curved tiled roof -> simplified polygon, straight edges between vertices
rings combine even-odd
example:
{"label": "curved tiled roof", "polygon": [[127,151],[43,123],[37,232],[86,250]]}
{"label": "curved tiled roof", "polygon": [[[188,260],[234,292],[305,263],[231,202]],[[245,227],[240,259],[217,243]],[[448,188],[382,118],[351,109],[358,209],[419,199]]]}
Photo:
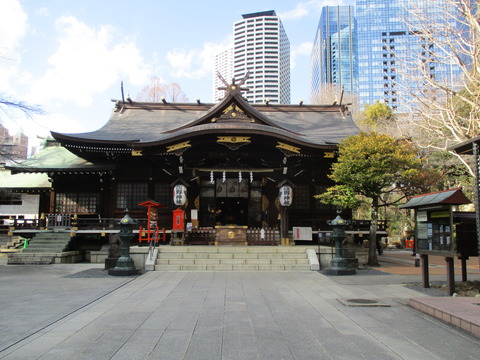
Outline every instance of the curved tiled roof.
{"label": "curved tiled roof", "polygon": [[[91,132],[72,134],[52,132],[53,137],[62,143],[128,144],[140,147],[162,144],[197,135],[221,133],[264,134],[301,144],[317,147],[327,144],[336,144],[344,137],[358,133],[358,128],[354,123],[347,108],[336,105],[327,106],[311,105],[251,105],[237,92],[230,92],[221,102],[214,104],[143,103],[117,101],[116,106],[108,122],[98,130]],[[224,121],[220,121],[230,106],[234,106],[234,110],[243,115],[238,118],[230,117]]]}

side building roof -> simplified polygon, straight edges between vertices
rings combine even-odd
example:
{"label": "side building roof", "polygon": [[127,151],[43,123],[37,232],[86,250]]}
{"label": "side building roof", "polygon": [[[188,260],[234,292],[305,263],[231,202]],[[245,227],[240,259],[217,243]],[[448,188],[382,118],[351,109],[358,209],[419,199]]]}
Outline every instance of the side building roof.
{"label": "side building roof", "polygon": [[104,171],[109,171],[114,169],[113,164],[101,163],[93,163],[74,154],[65,148],[60,146],[56,141],[51,140],[47,142],[47,146],[25,161],[7,164],[5,168],[11,171],[12,174],[21,173],[47,173],[56,171],[71,172],[87,172],[91,171],[95,172]]}
{"label": "side building roof", "polygon": [[459,205],[472,203],[464,194],[460,188],[452,189],[425,194],[412,197],[408,202],[399,207],[403,209],[418,208],[423,206],[427,206],[440,204],[451,205]]}

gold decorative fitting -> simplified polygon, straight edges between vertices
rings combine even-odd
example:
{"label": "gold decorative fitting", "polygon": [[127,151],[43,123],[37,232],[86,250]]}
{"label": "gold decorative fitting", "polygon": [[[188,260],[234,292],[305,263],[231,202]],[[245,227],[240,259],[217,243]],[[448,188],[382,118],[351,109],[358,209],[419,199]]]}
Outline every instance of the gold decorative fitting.
{"label": "gold decorative fitting", "polygon": [[324,158],[334,158],[334,152],[325,152],[324,154]]}
{"label": "gold decorative fitting", "polygon": [[167,146],[167,152],[172,152],[181,149],[189,147],[191,147],[190,141],[186,141],[184,142],[169,146]]}
{"label": "gold decorative fitting", "polygon": [[131,155],[134,156],[143,156],[142,151],[143,150],[132,150]]}
{"label": "gold decorative fitting", "polygon": [[240,136],[220,136],[218,137],[217,138],[217,142],[236,143],[250,143],[250,137]]}
{"label": "gold decorative fitting", "polygon": [[286,144],[281,142],[277,142],[277,144],[276,148],[277,148],[289,151],[295,153],[300,153],[301,148]]}

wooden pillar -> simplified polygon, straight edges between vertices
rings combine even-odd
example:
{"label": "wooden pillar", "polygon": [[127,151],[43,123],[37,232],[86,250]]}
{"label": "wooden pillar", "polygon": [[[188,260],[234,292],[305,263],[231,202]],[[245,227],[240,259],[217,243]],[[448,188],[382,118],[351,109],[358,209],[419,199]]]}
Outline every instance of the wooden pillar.
{"label": "wooden pillar", "polygon": [[425,254],[421,254],[422,272],[422,283],[424,288],[428,288],[430,287],[429,282],[429,270],[428,259],[428,255]]}
{"label": "wooden pillar", "polygon": [[56,198],[55,192],[56,194],[55,190],[52,189],[50,192],[50,200],[49,211],[50,213],[54,213],[55,211],[55,196]]}
{"label": "wooden pillar", "polygon": [[467,263],[466,265],[467,258],[462,256],[460,259],[461,259],[462,278],[462,282],[466,282],[467,280]]}
{"label": "wooden pillar", "polygon": [[455,288],[454,267],[454,261],[453,257],[447,257],[445,258],[447,269],[447,286],[448,292],[450,296],[455,292]]}
{"label": "wooden pillar", "polygon": [[281,239],[281,245],[289,245],[288,240],[288,218],[287,207],[285,206],[281,206],[280,209],[280,223],[281,235],[280,233]]}

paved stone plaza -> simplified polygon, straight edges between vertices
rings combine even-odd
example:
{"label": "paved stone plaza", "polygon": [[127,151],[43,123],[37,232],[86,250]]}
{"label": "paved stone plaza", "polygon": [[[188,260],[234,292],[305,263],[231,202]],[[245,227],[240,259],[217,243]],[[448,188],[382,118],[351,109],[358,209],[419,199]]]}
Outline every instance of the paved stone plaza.
{"label": "paved stone plaza", "polygon": [[[344,277],[328,277],[316,272],[149,272],[137,277],[115,277],[106,275],[97,264],[62,264],[45,266],[24,266],[0,265],[0,359],[163,359],[262,359],[478,359],[480,352],[480,339],[408,307],[407,299],[423,295],[402,285],[406,280],[405,276],[370,272]],[[376,307],[345,306],[345,300],[375,300]]]}

